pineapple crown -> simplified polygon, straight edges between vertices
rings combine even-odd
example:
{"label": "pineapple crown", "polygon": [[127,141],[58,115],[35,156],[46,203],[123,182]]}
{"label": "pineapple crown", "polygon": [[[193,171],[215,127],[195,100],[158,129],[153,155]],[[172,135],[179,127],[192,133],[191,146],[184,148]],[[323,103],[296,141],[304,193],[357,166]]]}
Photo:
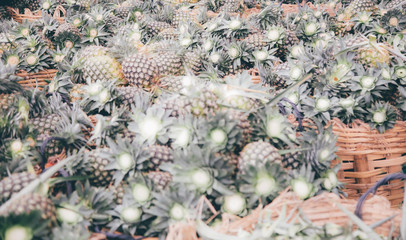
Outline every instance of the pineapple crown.
{"label": "pineapple crown", "polygon": [[90,22],[85,29],[85,33],[82,39],[82,43],[88,45],[103,45],[107,42],[109,34],[110,33],[105,32],[104,29],[104,25],[97,25],[94,23]]}
{"label": "pineapple crown", "polygon": [[281,19],[282,13],[282,9],[280,5],[274,2],[270,2],[272,3],[267,6],[260,9],[262,10],[258,13],[250,16],[249,20],[251,25],[254,26],[259,26],[262,30],[266,30],[270,25],[277,24],[280,19]]}
{"label": "pineapple crown", "polygon": [[377,129],[379,133],[382,133],[389,129],[393,128],[396,122],[396,113],[394,107],[389,104],[390,103],[384,102],[377,102],[372,104],[371,108],[368,109],[368,118],[366,119],[370,119],[370,122],[369,122],[371,129]]}
{"label": "pineapple crown", "polygon": [[173,185],[171,188],[159,193],[154,192],[152,193],[154,198],[151,208],[145,210],[145,212],[157,218],[152,222],[151,227],[146,233],[147,235],[152,234],[156,234],[163,238],[166,236],[169,226],[176,223],[185,222],[190,219],[195,219],[198,217],[194,214],[198,201],[198,196],[194,191],[190,191],[187,187],[181,185],[174,187]]}
{"label": "pineapple crown", "polygon": [[58,93],[63,94],[66,96],[68,96],[73,86],[73,84],[71,80],[71,76],[70,74],[65,72],[66,73],[58,74],[57,74],[47,87],[47,92],[52,94],[54,93]]}
{"label": "pineapple crown", "polygon": [[38,23],[42,29],[41,35],[46,37],[52,39],[56,30],[59,25],[59,22],[53,18],[53,16],[49,14],[45,13],[43,13],[42,19],[43,20]]}
{"label": "pineapple crown", "polygon": [[215,152],[215,150],[209,147],[200,147],[196,145],[191,145],[184,149],[179,149],[174,151],[174,159],[177,159],[172,163],[165,163],[160,166],[161,170],[168,172],[173,176],[171,186],[183,186],[192,191],[200,193],[205,193],[217,198],[228,192],[227,185],[231,184],[229,177],[233,173],[233,168],[231,165]]}
{"label": "pineapple crown", "polygon": [[110,160],[110,164],[104,169],[109,170],[115,170],[113,177],[115,186],[118,186],[121,181],[127,176],[133,175],[138,171],[142,170],[144,165],[143,163],[149,159],[149,153],[145,150],[144,143],[139,143],[136,141],[130,142],[129,139],[123,139],[119,137],[114,140],[110,138],[106,139],[107,144],[110,149],[110,151],[103,154],[102,156]]}
{"label": "pineapple crown", "polygon": [[84,111],[90,114],[94,113],[98,113],[105,112],[110,113],[118,97],[115,87],[115,81],[105,82],[99,80],[93,83],[88,78],[88,85],[84,86],[83,88],[85,92],[83,98],[80,103]]}
{"label": "pineapple crown", "polygon": [[124,234],[127,234],[132,236],[136,234],[137,229],[145,229],[146,227],[141,224],[152,216],[144,213],[141,205],[137,203],[131,198],[133,196],[126,194],[123,199],[123,203],[115,207],[110,213],[113,217],[113,220],[107,225],[111,232],[115,232],[119,228],[123,229]]}
{"label": "pineapple crown", "polygon": [[196,131],[199,120],[190,114],[186,114],[186,115],[180,118],[176,118],[173,123],[169,130],[168,135],[170,139],[171,145],[172,148],[175,149],[180,148],[184,148],[188,146],[193,143],[196,143],[197,141]]}
{"label": "pineapple crown", "polygon": [[239,17],[240,16],[234,17],[228,17],[226,16],[221,19],[221,25],[216,29],[216,33],[217,32],[224,37],[234,39],[239,39],[243,38],[247,36],[249,32],[249,28],[248,24],[246,20]]}
{"label": "pineapple crown", "polygon": [[275,44],[283,44],[283,40],[285,39],[286,35],[284,27],[276,25],[272,25],[268,27],[265,36],[267,37],[267,41],[268,41]]}
{"label": "pineapple crown", "polygon": [[287,187],[289,182],[289,177],[286,171],[282,168],[280,164],[276,163],[272,163],[267,162],[261,168],[251,165],[247,167],[246,172],[237,174],[238,183],[238,187],[239,192],[243,194],[247,200],[247,204],[250,209],[257,207],[257,205],[262,204],[266,205],[279,195],[279,192]]}
{"label": "pineapple crown", "polygon": [[266,46],[261,49],[256,49],[252,51],[249,57],[251,63],[256,66],[259,67],[268,67],[273,66],[273,62],[276,61],[281,61],[275,56],[274,55],[277,50],[277,48],[271,48],[274,46]]}
{"label": "pineapple crown", "polygon": [[51,69],[52,67],[52,58],[45,47],[39,47],[36,51],[32,52],[27,52],[23,53],[22,61],[18,68],[22,70],[24,70],[30,73],[32,72],[36,73],[45,69]]}
{"label": "pineapple crown", "polygon": [[382,70],[374,68],[370,68],[366,71],[362,65],[357,65],[355,71],[355,76],[351,79],[350,86],[353,92],[355,92],[357,96],[363,96],[363,100],[369,105],[376,100],[382,98],[381,92],[388,89],[388,84],[393,81],[389,81],[382,78]]}
{"label": "pineapple crown", "polygon": [[248,46],[247,45],[244,41],[240,41],[236,42],[230,42],[230,43],[226,45],[226,49],[228,57],[232,62],[233,69],[237,69],[241,67],[241,66],[245,66],[250,65],[249,60]]}
{"label": "pineapple crown", "polygon": [[337,158],[336,157],[335,153],[337,150],[336,144],[337,138],[332,131],[332,126],[326,129],[323,128],[319,121],[315,121],[318,131],[314,130],[308,131],[303,133],[299,140],[300,140],[303,149],[308,149],[303,152],[303,156],[305,160],[317,174],[316,176],[319,177],[329,169],[330,169],[332,161]]}
{"label": "pineapple crown", "polygon": [[240,140],[242,139],[242,129],[238,127],[238,120],[231,118],[228,112],[226,111],[222,112],[216,112],[214,116],[209,116],[208,119],[202,119],[200,125],[199,123],[197,131],[201,134],[198,134],[201,145],[208,146],[218,151],[223,152],[227,152],[232,151],[236,148],[242,147],[244,144],[244,142]]}
{"label": "pineapple crown", "polygon": [[113,136],[122,130],[123,126],[121,123],[122,119],[120,119],[119,115],[121,114],[117,113],[113,113],[111,117],[108,118],[98,114],[96,116],[97,122],[91,134],[92,134],[91,139],[90,137],[89,141],[95,141],[96,145],[98,146],[105,145],[106,143],[106,139]]}
{"label": "pineapple crown", "polygon": [[68,197],[62,194],[55,199],[57,207],[57,214],[60,221],[63,222],[76,225],[88,225],[91,223],[96,225],[105,224],[111,221],[111,217],[108,212],[114,208],[113,199],[113,195],[104,188],[98,188],[91,186],[87,180],[83,185],[80,181],[77,181],[75,185],[75,191]]}
{"label": "pineapple crown", "polygon": [[57,240],[86,240],[90,238],[91,234],[85,225],[79,224],[74,225],[66,223],[62,223],[61,225],[54,228],[53,227],[52,234],[52,239]]}
{"label": "pineapple crown", "polygon": [[317,89],[316,88],[314,96],[308,96],[302,100],[302,107],[304,114],[305,118],[315,118],[324,123],[328,123],[331,119],[331,116],[332,110],[338,103],[338,98],[336,97],[331,97],[328,92],[322,92]]}
{"label": "pineapple crown", "polygon": [[259,120],[259,124],[254,125],[254,131],[256,136],[265,139],[269,138],[276,144],[287,144],[292,146],[295,141],[296,143],[296,133],[293,128],[293,125],[288,121],[287,117],[281,114],[279,108],[271,105],[268,105],[261,109],[255,114],[255,118]]}
{"label": "pineapple crown", "polygon": [[85,16],[88,20],[89,23],[94,23],[97,25],[101,25],[105,24],[106,20],[111,12],[110,10],[104,9],[104,7],[100,5],[96,5],[96,6],[91,8],[89,12],[85,14]]}
{"label": "pineapple crown", "polygon": [[122,63],[124,59],[138,52],[137,45],[136,47],[136,42],[133,42],[129,39],[128,38],[121,35],[116,35],[112,37],[111,37],[107,43],[109,53],[114,57],[121,63]]}
{"label": "pineapple crown", "polygon": [[339,101],[337,105],[333,107],[334,109],[333,115],[338,117],[343,123],[347,124],[353,122],[353,120],[358,119],[363,119],[365,115],[368,112],[364,109],[365,107],[365,103],[362,99],[362,96],[357,97],[355,98],[354,96],[350,95],[351,96],[339,98]]}
{"label": "pineapple crown", "polygon": [[17,214],[9,214],[0,216],[0,222],[2,222],[0,229],[0,236],[5,240],[10,240],[15,239],[15,235],[16,236],[24,237],[26,239],[35,238],[33,237],[43,238],[50,235],[48,226],[50,219],[42,219],[42,214],[40,210],[36,210],[28,213],[16,215]]}
{"label": "pineapple crown", "polygon": [[130,122],[128,126],[129,130],[139,136],[142,141],[147,141],[150,145],[158,142],[162,144],[166,144],[168,140],[167,133],[169,129],[173,122],[173,118],[170,116],[171,112],[162,108],[158,105],[154,105],[150,107],[144,112],[138,111],[136,107],[133,111],[132,122]]}

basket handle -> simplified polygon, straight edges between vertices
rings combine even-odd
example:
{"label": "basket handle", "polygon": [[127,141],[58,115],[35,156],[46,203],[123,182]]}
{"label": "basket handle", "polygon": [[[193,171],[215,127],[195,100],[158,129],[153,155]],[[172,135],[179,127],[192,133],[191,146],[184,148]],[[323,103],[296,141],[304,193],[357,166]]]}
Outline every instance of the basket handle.
{"label": "basket handle", "polygon": [[44,170],[46,162],[47,162],[47,158],[45,156],[45,151],[46,147],[50,141],[57,140],[62,142],[66,149],[66,150],[68,149],[66,139],[61,137],[48,137],[42,144],[40,148],[41,162],[40,166],[42,170]]}
{"label": "basket handle", "polygon": [[378,188],[383,185],[392,180],[398,180],[398,179],[402,180],[406,180],[406,174],[402,173],[394,173],[388,175],[384,178],[380,180],[372,187],[365,192],[360,198],[357,203],[355,211],[356,216],[358,216],[361,220],[362,218],[362,207],[366,199],[371,192],[374,196],[375,195]]}
{"label": "basket handle", "polygon": [[65,8],[61,5],[58,5],[55,10],[53,16],[55,18],[59,18],[64,17],[66,16],[66,12]]}

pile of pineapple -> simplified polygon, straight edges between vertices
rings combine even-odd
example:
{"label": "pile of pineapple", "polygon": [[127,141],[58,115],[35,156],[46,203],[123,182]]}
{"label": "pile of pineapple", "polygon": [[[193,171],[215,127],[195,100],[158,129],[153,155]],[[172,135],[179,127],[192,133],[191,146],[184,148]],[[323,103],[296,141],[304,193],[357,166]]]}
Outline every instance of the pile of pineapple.
{"label": "pile of pineapple", "polygon": [[[405,51],[406,4],[400,0],[384,1],[366,0],[315,2],[316,10],[303,4],[294,12],[283,12],[282,2],[225,0],[128,0],[124,1],[92,0],[19,0],[0,2],[0,204],[0,239],[10,240],[31,239],[87,239],[100,233],[108,238],[135,239],[129,236],[140,236],[165,238],[171,226],[178,223],[207,221],[213,226],[221,222],[221,213],[245,216],[261,205],[269,204],[287,186],[303,200],[325,191],[340,194],[342,185],[335,176],[340,166],[335,163],[336,139],[331,128],[324,128],[335,117],[347,124],[359,118],[382,133],[406,118],[406,80]],[[327,238],[337,235],[362,239],[365,233],[331,225],[315,230],[311,223],[304,221],[300,223],[278,223],[270,236],[262,236],[259,230],[240,236],[245,239],[258,239],[280,237],[287,239],[291,237]],[[55,68],[58,72],[45,88],[23,88],[18,72],[36,73]],[[42,12],[42,19],[19,24],[10,18],[9,7]],[[62,5],[67,11],[64,23],[60,23],[52,17],[56,7]],[[260,74],[261,83],[252,82],[251,72]],[[326,5],[336,12],[333,16],[324,10]],[[303,127],[302,119],[310,119],[311,123]],[[211,207],[198,208],[203,201]]]}

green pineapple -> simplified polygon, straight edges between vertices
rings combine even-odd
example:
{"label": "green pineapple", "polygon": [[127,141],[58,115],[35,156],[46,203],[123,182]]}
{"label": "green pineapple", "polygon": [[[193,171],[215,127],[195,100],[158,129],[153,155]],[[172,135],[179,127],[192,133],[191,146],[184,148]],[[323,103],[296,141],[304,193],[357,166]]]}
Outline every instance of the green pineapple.
{"label": "green pineapple", "polygon": [[141,87],[149,90],[155,87],[159,80],[158,76],[159,74],[159,70],[157,65],[155,61],[147,58],[144,54],[135,54],[126,58],[125,58],[122,64],[122,68],[124,75],[128,81],[129,85],[134,86]]}
{"label": "green pineapple", "polygon": [[240,156],[238,164],[238,168],[240,172],[244,173],[249,167],[249,166],[253,166],[260,167],[267,163],[276,163],[281,164],[282,158],[277,149],[269,143],[261,141],[253,142],[248,144],[244,147],[240,153]]}

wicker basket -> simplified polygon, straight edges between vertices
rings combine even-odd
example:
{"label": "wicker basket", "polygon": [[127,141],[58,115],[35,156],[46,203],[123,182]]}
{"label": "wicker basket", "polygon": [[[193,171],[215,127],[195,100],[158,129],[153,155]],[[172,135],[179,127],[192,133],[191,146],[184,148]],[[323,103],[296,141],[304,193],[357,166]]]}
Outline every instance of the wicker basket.
{"label": "wicker basket", "polygon": [[[336,195],[332,193],[324,193],[304,201],[298,199],[294,193],[286,191],[280,195],[270,204],[263,209],[259,208],[255,210],[248,216],[241,218],[231,215],[223,214],[223,223],[215,229],[222,234],[237,235],[240,230],[253,231],[261,216],[265,216],[264,210],[269,210],[273,220],[277,219],[281,212],[284,205],[286,206],[286,216],[291,216],[289,221],[300,221],[295,216],[299,217],[302,213],[317,226],[322,226],[328,223],[334,223],[341,226],[347,226],[350,220],[346,214],[338,207],[336,203],[340,203],[344,207],[351,212],[354,212],[357,201],[352,199],[341,199]],[[378,234],[388,236],[394,226],[394,236],[399,235],[399,227],[401,223],[401,210],[390,209],[390,202],[385,198],[381,196],[374,196],[365,202],[363,209],[364,218],[366,224],[370,225],[391,216],[396,215],[396,217],[375,229]]]}
{"label": "wicker basket", "polygon": [[40,89],[44,88],[43,87],[48,85],[48,81],[52,80],[58,71],[55,69],[48,69],[50,70],[46,70],[40,71],[36,73],[28,73],[24,71],[17,73],[16,75],[23,78],[23,80],[19,81],[20,86],[21,85],[25,88],[33,88],[37,87]]}
{"label": "wicker basket", "polygon": [[[31,22],[39,19],[42,18],[42,14],[41,10],[37,11],[33,13],[32,11],[28,9],[24,9],[24,13],[20,13],[18,9],[16,9],[8,7],[8,11],[13,19],[18,22],[22,24],[23,20],[27,20]],[[65,22],[66,10],[60,5],[58,5],[55,10],[53,17],[54,18],[60,23],[64,23]]]}
{"label": "wicker basket", "polygon": [[[341,163],[341,168],[338,173],[338,177],[342,182],[346,184],[344,190],[348,195],[349,198],[357,199],[370,188],[379,180],[391,173],[402,172],[402,164],[406,163],[406,122],[397,122],[394,128],[382,134],[370,129],[369,125],[361,121],[356,121],[349,126],[344,124],[337,119],[332,120],[334,134],[338,135],[337,145],[338,147],[337,155]],[[377,194],[388,198],[394,208],[402,203],[404,191],[404,184],[399,180],[395,180],[383,186],[378,190]]]}

